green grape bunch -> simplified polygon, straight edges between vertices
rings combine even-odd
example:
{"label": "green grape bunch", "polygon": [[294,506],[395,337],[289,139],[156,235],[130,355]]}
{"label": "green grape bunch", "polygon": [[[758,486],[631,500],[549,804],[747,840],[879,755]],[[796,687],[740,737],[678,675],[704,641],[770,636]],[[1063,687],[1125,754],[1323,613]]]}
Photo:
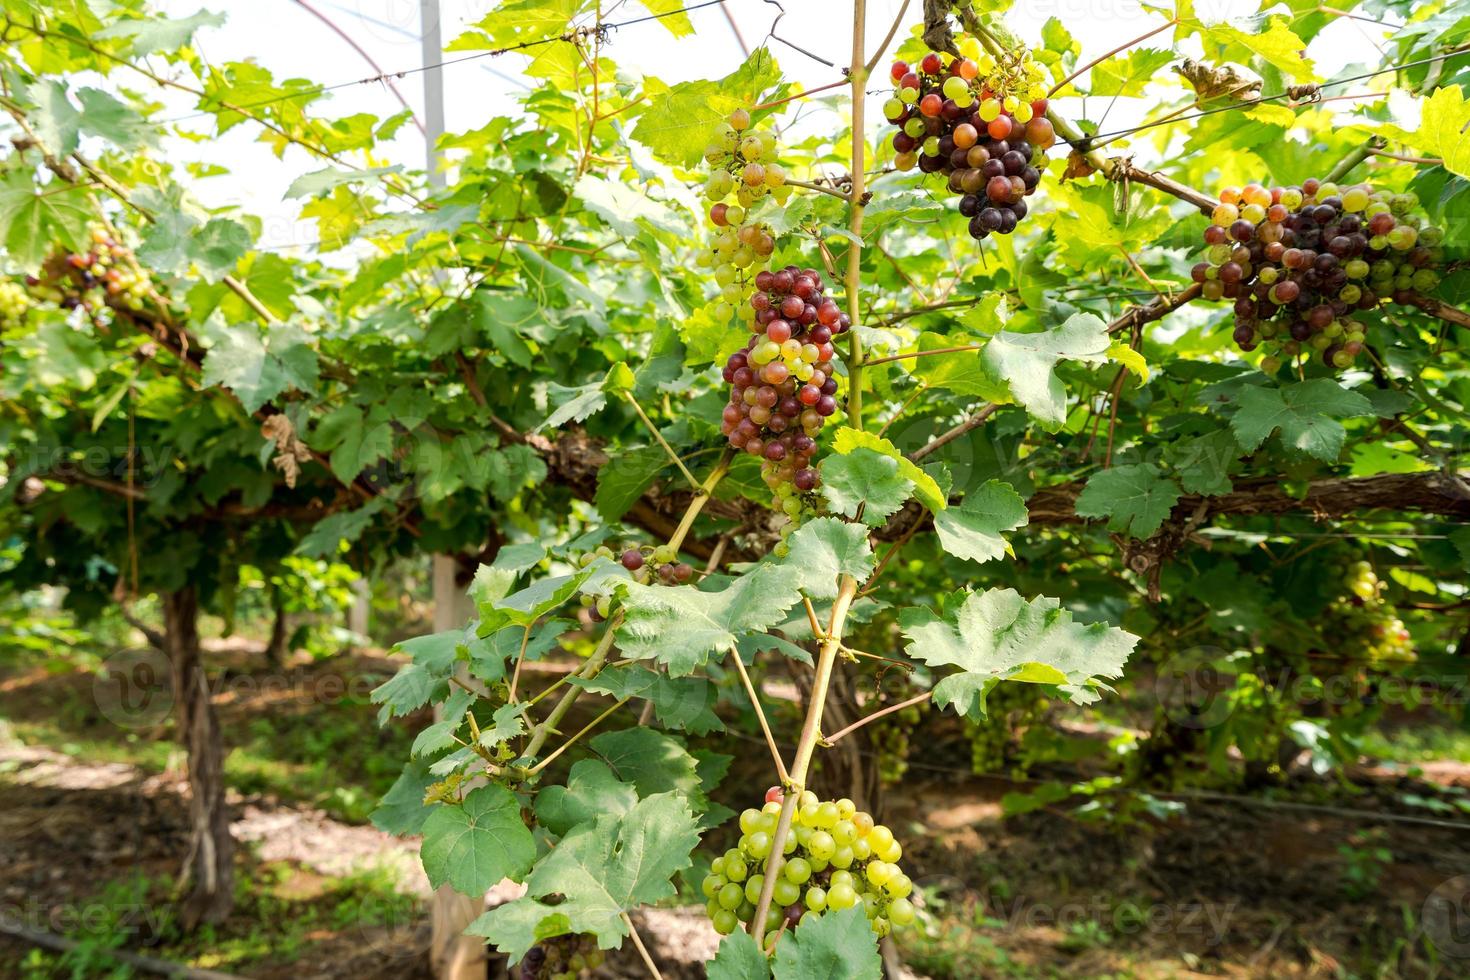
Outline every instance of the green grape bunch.
{"label": "green grape bunch", "polygon": [[712,301],[713,316],[723,322],[737,316],[749,324],[755,316],[747,301],[754,291],[753,274],[767,265],[777,243],[769,225],[749,218],[752,207],[768,195],[783,207],[793,190],[778,159],[779,148],[775,135],[770,130],[752,129],[750,112],[741,108],[720,124],[703,157],[712,170],[703,190],[710,207],[707,215],[712,226],[708,247],[697,255],[698,266],[711,269],[718,292]]}
{"label": "green grape bunch", "polygon": [[1392,605],[1384,596],[1385,586],[1367,561],[1358,561],[1351,566],[1345,579],[1346,594],[1336,599],[1329,607],[1327,620],[1331,625],[1327,635],[1334,648],[1370,665],[1408,662],[1416,659],[1416,652],[1409,632]]}
{"label": "green grape bunch", "polygon": [[26,288],[20,283],[10,280],[0,280],[0,326],[7,328],[16,328],[22,324],[28,312],[34,304]]}
{"label": "green grape bunch", "polygon": [[[793,821],[765,925],[767,933],[785,924],[793,927],[808,917],[862,905],[874,933],[881,937],[916,922],[917,912],[911,899],[914,884],[898,865],[903,849],[889,828],[878,824],[850,800],[822,801],[811,791],[803,791]],[[720,935],[728,934],[754,917],[770,863],[772,845],[783,802],[782,789],[773,786],[762,809],[747,808],[738,818],[742,834],[737,845],[715,859],[701,886],[713,924]]]}

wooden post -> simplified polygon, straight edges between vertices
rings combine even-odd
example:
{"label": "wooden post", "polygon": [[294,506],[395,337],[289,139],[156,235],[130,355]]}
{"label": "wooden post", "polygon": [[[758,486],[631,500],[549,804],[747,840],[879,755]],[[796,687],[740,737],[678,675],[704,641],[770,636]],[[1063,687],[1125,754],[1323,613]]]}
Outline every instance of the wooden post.
{"label": "wooden post", "polygon": [[[434,893],[431,910],[431,962],[434,974],[440,980],[484,980],[487,974],[487,948],[483,939],[463,934],[466,927],[484,912],[484,897],[465,897],[445,884]],[[433,556],[432,581],[435,632],[465,627],[472,615],[472,609],[465,588],[457,583],[457,562],[452,555],[437,554]],[[435,705],[435,719],[440,720],[443,705]]]}

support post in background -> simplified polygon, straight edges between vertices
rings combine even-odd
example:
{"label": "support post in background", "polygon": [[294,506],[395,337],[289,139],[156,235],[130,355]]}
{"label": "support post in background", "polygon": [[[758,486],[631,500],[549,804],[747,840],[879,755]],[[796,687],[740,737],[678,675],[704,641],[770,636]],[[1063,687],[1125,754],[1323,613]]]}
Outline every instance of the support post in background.
{"label": "support post in background", "polygon": [[[445,884],[434,893],[431,911],[431,967],[438,980],[483,980],[487,975],[488,954],[482,938],[464,935],[464,929],[484,911],[484,899],[461,896]],[[433,559],[434,628],[436,632],[463,627],[471,614],[466,593],[457,583],[457,563],[452,555],[436,554]],[[444,186],[444,176],[439,167],[437,144],[445,126],[443,68],[433,67],[423,71],[425,110],[426,167],[430,186]],[[422,64],[435,66],[442,60],[441,15],[439,0],[420,0]],[[435,718],[439,721],[441,706],[435,706]]]}

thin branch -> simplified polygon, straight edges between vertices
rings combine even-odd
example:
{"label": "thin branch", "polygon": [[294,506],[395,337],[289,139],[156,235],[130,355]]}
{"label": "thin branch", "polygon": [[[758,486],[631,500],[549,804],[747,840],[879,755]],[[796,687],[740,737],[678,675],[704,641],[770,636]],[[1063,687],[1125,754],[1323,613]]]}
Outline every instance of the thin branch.
{"label": "thin branch", "polygon": [[510,685],[508,690],[507,703],[515,703],[519,679],[526,654],[532,629],[532,625],[528,624],[524,628],[523,637],[516,660]]}
{"label": "thin branch", "polygon": [[1399,161],[1428,166],[1444,166],[1444,159],[1415,156],[1393,153],[1385,150],[1373,148],[1368,150],[1370,154]]}
{"label": "thin branch", "polygon": [[864,67],[865,74],[871,75],[896,35],[908,8],[909,0],[904,0],[882,42]]}
{"label": "thin branch", "polygon": [[962,422],[908,455],[910,459],[916,462],[954,440],[959,438],[981,425],[1002,406],[992,403],[984,406]]}
{"label": "thin branch", "polygon": [[833,188],[816,183],[787,178],[786,183],[795,186],[819,192],[836,198],[845,202],[850,200],[849,195],[841,192]]}
{"label": "thin branch", "polygon": [[663,980],[662,975],[650,955],[630,917],[626,912],[621,912],[621,917],[628,930],[635,946],[650,974],[656,980]]}
{"label": "thin branch", "polygon": [[744,665],[739,650],[732,650],[732,656],[741,679],[756,715],[763,734],[774,761],[782,784],[786,783],[790,777],[776,744],[770,727],[759,700],[757,691]]}
{"label": "thin branch", "polygon": [[825,738],[825,745],[830,746],[846,736],[870,723],[888,715],[929,700],[933,695],[933,691],[927,691],[921,694],[886,707],[854,722],[833,735]]}
{"label": "thin branch", "polygon": [[654,437],[686,479],[692,489],[699,491],[700,483],[688,469],[682,460],[665,439],[662,435],[631,392],[625,391],[624,396]]}
{"label": "thin branch", "polygon": [[528,775],[534,775],[545,769],[548,765],[599,724],[615,711],[623,706],[630,699],[625,697],[617,701],[573,735],[567,739],[556,749],[535,765],[528,771]]}
{"label": "thin branch", "polygon": [[817,618],[816,612],[809,598],[803,595],[803,605],[809,620],[809,624],[813,632],[814,638],[820,640],[825,638]]}
{"label": "thin branch", "polygon": [[865,365],[872,366],[903,360],[935,355],[970,352],[981,350],[986,345],[980,344],[973,344],[960,346],[905,352],[865,361]]}
{"label": "thin branch", "polygon": [[1056,84],[1048,93],[1048,98],[1055,97],[1056,93],[1078,77],[1092,68],[1111,57],[1135,46],[1163,31],[1175,26],[1177,20],[1171,19],[1164,24],[1132,40],[1126,42],[1085,64],[1079,67]]}

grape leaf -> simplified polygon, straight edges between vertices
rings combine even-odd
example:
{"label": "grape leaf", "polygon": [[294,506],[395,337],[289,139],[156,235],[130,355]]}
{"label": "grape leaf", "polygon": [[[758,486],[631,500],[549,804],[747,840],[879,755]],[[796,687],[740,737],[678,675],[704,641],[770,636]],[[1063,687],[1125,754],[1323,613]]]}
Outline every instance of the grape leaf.
{"label": "grape leaf", "polygon": [[1164,66],[1174,61],[1176,56],[1171,50],[1139,47],[1126,54],[1113,56],[1092,67],[1090,77],[1090,94],[1094,96],[1109,96],[1138,97],[1143,95],[1145,88]]}
{"label": "grape leaf", "polygon": [[577,198],[606,222],[617,234],[629,238],[636,237],[642,229],[639,220],[644,221],[655,229],[673,234],[681,234],[687,231],[685,222],[664,204],[648,196],[645,188],[632,186],[620,180],[611,180],[588,174],[578,180],[574,188]]}
{"label": "grape leaf", "polygon": [[1165,458],[1176,471],[1180,484],[1186,492],[1208,496],[1218,495],[1230,492],[1233,486],[1228,474],[1229,468],[1239,455],[1239,448],[1230,430],[1221,428],[1200,437],[1169,444],[1165,451]]}
{"label": "grape leaf", "polygon": [[24,93],[36,106],[29,113],[35,133],[48,152],[58,158],[65,158],[78,149],[82,124],[82,113],[70,102],[66,85],[59,81],[51,80],[31,87]]}
{"label": "grape leaf", "polygon": [[611,523],[620,520],[649,487],[660,472],[671,463],[667,453],[660,446],[628,447],[597,471],[597,486],[594,502],[603,520]]}
{"label": "grape leaf", "polygon": [[1296,453],[1305,453],[1324,462],[1336,461],[1345,441],[1346,431],[1338,418],[1372,414],[1372,403],[1361,394],[1349,390],[1330,378],[1318,378],[1277,388],[1248,385],[1241,387],[1238,400],[1239,408],[1231,420],[1231,426],[1242,449],[1253,451],[1259,448],[1271,434],[1279,429],[1282,445]]}
{"label": "grape leaf", "polygon": [[910,642],[906,646],[907,655],[931,666],[957,666],[961,672],[942,679],[934,688],[934,702],[942,707],[952,705],[963,715],[983,715],[985,694],[1001,680],[1058,685],[1075,704],[1095,702],[1097,678],[1116,678],[1122,675],[1123,665],[1139,638],[1103,623],[1078,624],[1057,599],[1042,596],[1028,601],[1013,589],[975,592],[965,589],[951,597],[945,618],[919,606],[900,613],[900,629]]}
{"label": "grape leaf", "polygon": [[281,393],[292,388],[313,394],[318,382],[317,354],[306,342],[306,335],[298,328],[279,325],[272,327],[264,337],[252,325],[243,324],[213,332],[213,342],[203,362],[203,384],[227,387],[232,390],[247,412],[254,412]]}
{"label": "grape leaf", "polygon": [[659,721],[667,728],[685,730],[696,736],[723,729],[724,725],[712,711],[717,693],[713,685],[703,678],[690,677],[676,678],[633,664],[604,669],[591,679],[573,678],[570,683],[587,690],[620,699],[641,698],[651,702]]}
{"label": "grape leaf", "polygon": [[551,399],[559,401],[558,408],[532,431],[538,432],[547,428],[557,428],[569,422],[579,422],[604,409],[607,399],[602,382],[595,382],[585,385],[569,388],[550,381],[547,386]]}
{"label": "grape leaf", "polygon": [[790,551],[784,563],[799,571],[802,590],[812,599],[834,599],[838,594],[840,576],[851,576],[862,584],[872,572],[876,561],[864,527],[832,518],[819,518],[803,524],[788,540]]}
{"label": "grape leaf", "polygon": [[[525,953],[527,935],[533,935],[548,916],[563,916],[570,930],[595,936],[601,949],[619,946],[629,933],[622,914],[640,906],[675,896],[673,876],[691,864],[690,853],[699,843],[698,825],[686,799],[677,794],[665,793],[647,797],[622,813],[601,813],[594,823],[579,823],[535,866],[527,880],[527,896],[486,913],[469,927],[472,934],[483,935],[516,961]],[[553,908],[537,900],[559,894],[564,900]]]}
{"label": "grape leaf", "polygon": [[641,797],[647,797],[661,793],[676,792],[702,806],[703,798],[696,760],[676,739],[650,728],[638,727],[600,734],[592,739],[590,745],[620,779],[633,784]]}
{"label": "grape leaf", "polygon": [[1011,550],[1002,533],[1027,525],[1029,517],[1024,500],[1009,484],[996,480],[991,480],[966,496],[959,506],[949,508],[935,516],[935,526],[941,545],[946,552],[957,557],[983,563],[999,557]]}
{"label": "grape leaf", "polygon": [[439,692],[447,692],[447,679],[453,671],[462,651],[468,656],[470,643],[476,642],[473,633],[465,629],[455,629],[413,638],[397,644],[394,650],[408,655],[412,660],[386,682],[371,692],[371,702],[383,705],[379,718],[380,722],[418,710]]}
{"label": "grape leaf", "polygon": [[623,814],[638,803],[638,794],[633,786],[618,779],[603,761],[585,758],[572,766],[565,786],[548,785],[537,794],[535,812],[538,824],[560,837],[579,824],[594,820],[601,814]]}
{"label": "grape leaf", "polygon": [[519,802],[509,790],[497,785],[487,785],[476,789],[467,795],[462,805],[440,804],[424,821],[421,859],[431,885],[437,887],[448,882],[457,892],[477,897],[504,879],[522,880],[536,859],[536,846],[533,836],[522,820]]}
{"label": "grape leaf", "polygon": [[1001,331],[984,347],[983,358],[993,375],[1008,382],[1012,396],[1049,431],[1056,431],[1064,422],[1066,411],[1066,390],[1054,369],[1059,360],[1069,359],[1098,365],[1106,361],[1110,342],[1105,323],[1093,314],[1079,313],[1071,316],[1059,327],[1040,333],[1029,334]]}
{"label": "grape leaf", "polygon": [[428,760],[416,759],[408,764],[371,814],[370,819],[373,825],[386,833],[397,835],[412,835],[421,833],[423,824],[435,807],[424,803],[425,795],[435,780],[430,772]]}
{"label": "grape leaf", "polygon": [[[930,387],[944,389],[990,401],[1007,400],[1007,389],[1004,381],[993,377],[987,369],[980,351],[964,351],[952,353],[931,355],[914,359],[910,372]],[[920,351],[940,350],[970,343],[974,338],[927,332],[920,333],[918,347]]]}
{"label": "grape leaf", "polygon": [[833,449],[839,454],[845,455],[859,448],[871,450],[888,456],[897,461],[901,475],[914,484],[914,494],[921,503],[935,513],[947,507],[947,497],[933,477],[898,451],[891,441],[874,434],[844,426],[837,431]]}
{"label": "grape leaf", "polygon": [[511,966],[519,962],[531,948],[546,940],[572,932],[572,927],[562,908],[527,898],[523,898],[502,905],[484,913],[465,929],[466,934],[488,938],[498,951],[507,955]]}
{"label": "grape leaf", "polygon": [[900,461],[888,455],[860,447],[847,454],[831,456],[821,464],[821,492],[834,511],[846,517],[855,519],[861,505],[864,522],[871,526],[880,526],[907,501],[915,484],[900,472]]}
{"label": "grape leaf", "polygon": [[778,980],[876,980],[882,976],[882,962],[877,950],[877,942],[861,904],[839,911],[828,911],[822,915],[805,917],[795,930],[777,946],[774,962],[774,977]]}
{"label": "grape leaf", "polygon": [[771,974],[769,961],[761,952],[755,940],[748,932],[738,929],[725,937],[720,943],[716,957],[707,966],[707,980],[770,980]]}
{"label": "grape leaf", "polygon": [[1470,177],[1470,141],[1464,133],[1470,122],[1470,100],[1465,99],[1461,85],[1439,87],[1423,104],[1419,129],[1413,138],[1417,147],[1444,160],[1445,168],[1463,177]]}
{"label": "grape leaf", "polygon": [[321,558],[338,554],[342,541],[355,542],[373,522],[377,514],[385,508],[387,502],[385,497],[374,497],[357,510],[335,513],[317,522],[298,544],[294,553],[311,558]]}
{"label": "grape leaf", "polygon": [[1238,43],[1296,81],[1304,82],[1317,80],[1312,61],[1301,55],[1307,46],[1290,28],[1287,18],[1272,16],[1267,31],[1257,34],[1251,34],[1225,23],[1208,26],[1204,32],[1219,43],[1226,45]]}
{"label": "grape leaf", "polygon": [[771,627],[799,600],[800,571],[789,566],[762,564],[717,592],[703,592],[693,585],[671,586],[645,586],[632,581],[626,585],[624,622],[619,631],[619,647],[627,658],[652,659],[667,667],[671,676],[686,676],[705,663],[710,654],[728,652],[742,634]]}
{"label": "grape leaf", "polygon": [[75,189],[57,180],[46,186],[34,186],[29,169],[19,166],[0,179],[0,237],[9,256],[23,267],[37,267],[57,244],[74,250],[79,248],[92,215],[83,192],[85,184]]}
{"label": "grape leaf", "polygon": [[1090,478],[1075,504],[1076,514],[1090,518],[1108,518],[1107,530],[1127,533],[1140,540],[1150,538],[1167,518],[1181,495],[1178,485],[1152,464],[1130,464],[1099,471]]}
{"label": "grape leaf", "polygon": [[759,94],[780,80],[779,68],[768,50],[762,47],[757,49],[744,64],[732,74],[718,81],[698,80],[678,84],[651,95],[650,104],[633,129],[632,136],[665,162],[690,167],[699,161],[704,148],[713,136],[717,125],[733,110],[752,104]]}
{"label": "grape leaf", "polygon": [[94,33],[93,39],[130,38],[129,53],[135,57],[162,51],[172,51],[188,45],[196,31],[203,27],[217,27],[225,24],[225,16],[202,9],[187,17],[153,17],[118,21]]}

